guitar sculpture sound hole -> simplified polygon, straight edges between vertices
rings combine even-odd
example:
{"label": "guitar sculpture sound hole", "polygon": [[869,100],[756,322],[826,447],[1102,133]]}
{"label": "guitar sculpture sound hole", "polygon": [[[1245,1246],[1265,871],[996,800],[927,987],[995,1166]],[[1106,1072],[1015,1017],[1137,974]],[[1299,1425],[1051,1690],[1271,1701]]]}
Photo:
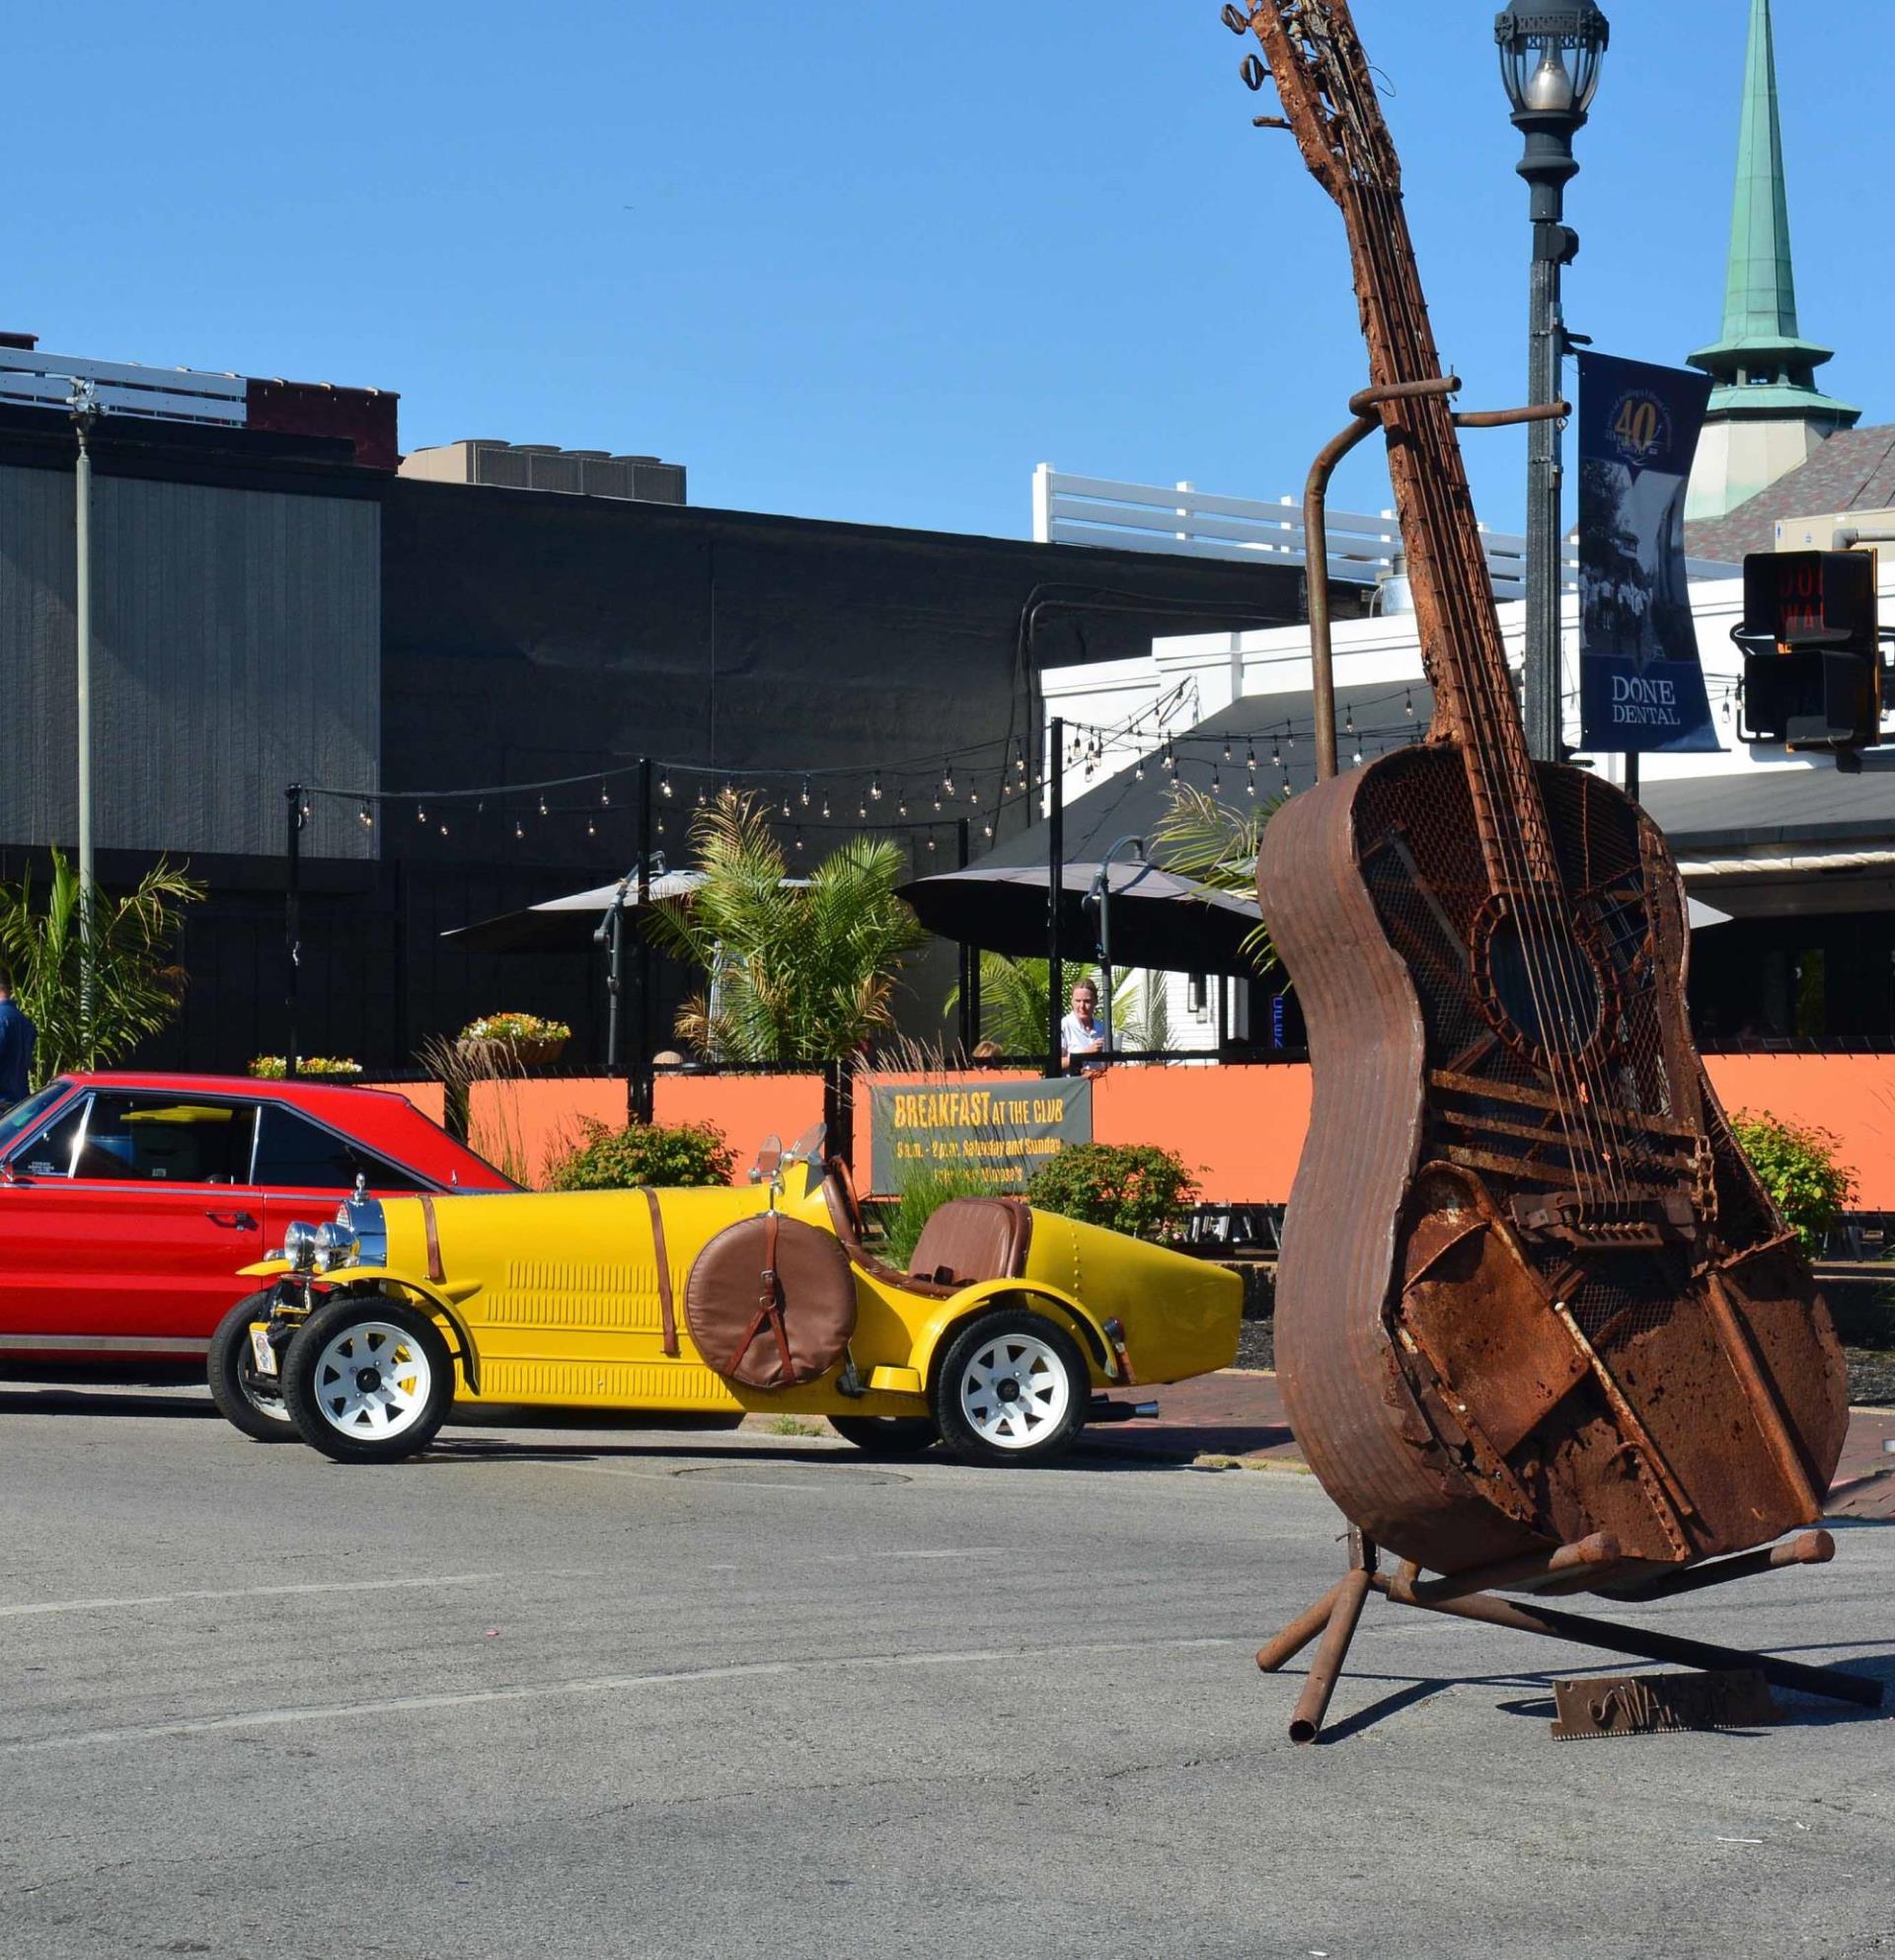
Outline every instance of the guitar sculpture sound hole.
{"label": "guitar sculpture sound hole", "polygon": [[1584,943],[1554,924],[1523,926],[1510,912],[1493,917],[1478,947],[1483,1006],[1497,1032],[1512,1045],[1540,1057],[1577,1057],[1596,1039],[1601,1023],[1604,992],[1592,954]]}

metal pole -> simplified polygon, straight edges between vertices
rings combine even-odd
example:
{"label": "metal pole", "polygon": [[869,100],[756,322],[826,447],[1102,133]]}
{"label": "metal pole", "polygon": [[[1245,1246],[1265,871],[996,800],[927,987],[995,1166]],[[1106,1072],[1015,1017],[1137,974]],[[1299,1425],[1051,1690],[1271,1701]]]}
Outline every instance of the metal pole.
{"label": "metal pole", "polygon": [[75,469],[75,613],[77,793],[77,862],[79,878],[81,1021],[88,1067],[92,1061],[93,951],[92,937],[96,875],[92,767],[92,559],[91,538],[92,461],[88,439],[99,410],[92,382],[78,378],[69,406],[77,442]]}
{"label": "metal pole", "polygon": [[[973,974],[978,962],[978,952],[965,940],[957,943],[958,968],[957,1001],[957,1039],[962,1059],[969,1059],[977,1039],[977,1022],[974,1018],[974,985]],[[964,870],[969,863],[970,828],[968,818],[956,819],[957,869]]]}
{"label": "metal pole", "polygon": [[1304,510],[1307,604],[1311,630],[1313,711],[1315,723],[1316,775],[1319,782],[1333,779],[1338,768],[1334,711],[1331,619],[1326,573],[1326,494],[1334,470],[1355,447],[1383,423],[1372,410],[1387,402],[1455,394],[1461,385],[1458,375],[1435,379],[1359,390],[1348,405],[1356,419],[1327,443],[1313,462],[1306,484]]}
{"label": "metal pole", "polygon": [[1064,717],[1051,718],[1048,770],[1050,792],[1048,831],[1049,891],[1048,896],[1048,958],[1049,978],[1046,1075],[1051,1078],[1063,1073],[1061,1027],[1064,1013],[1060,924],[1064,861],[1063,757]]}
{"label": "metal pole", "polygon": [[[1525,581],[1524,723],[1530,754],[1537,760],[1559,760],[1563,752],[1561,689],[1561,442],[1558,421],[1550,419],[1530,424]],[[1562,223],[1564,186],[1577,171],[1570,144],[1579,121],[1557,125],[1541,118],[1515,115],[1528,141],[1518,171],[1530,184],[1533,254],[1530,287],[1529,405],[1547,408],[1561,399],[1561,365],[1566,346],[1561,304],[1561,268],[1577,254],[1578,238]]]}
{"label": "metal pole", "polygon": [[77,845],[82,902],[88,905],[95,876],[92,769],[92,655],[91,524],[92,466],[88,437],[94,410],[89,404],[73,408],[77,444],[75,480],[76,583],[75,606],[77,731]]}
{"label": "metal pole", "polygon": [[638,1042],[632,1102],[635,1119],[647,1123],[653,1121],[654,1090],[652,1059],[656,1045],[654,1038],[654,952],[648,930],[648,912],[653,852],[653,771],[649,756],[639,758],[639,795],[640,809],[638,874],[639,979]]}
{"label": "metal pole", "polygon": [[285,904],[286,989],[285,1077],[292,1080],[299,1074],[298,1003],[300,962],[300,937],[301,836],[304,820],[302,785],[293,783],[286,790],[286,875]]}

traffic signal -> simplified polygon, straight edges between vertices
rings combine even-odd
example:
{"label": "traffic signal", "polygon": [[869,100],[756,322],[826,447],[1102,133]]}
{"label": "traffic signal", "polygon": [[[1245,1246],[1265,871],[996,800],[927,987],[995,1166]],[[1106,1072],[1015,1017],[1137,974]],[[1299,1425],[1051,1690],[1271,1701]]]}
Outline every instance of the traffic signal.
{"label": "traffic signal", "polygon": [[1749,741],[1781,742],[1791,749],[1851,751],[1879,745],[1882,694],[1875,555],[1865,551],[1810,551],[1748,554],[1744,561],[1744,615],[1731,637],[1744,652],[1743,734]]}

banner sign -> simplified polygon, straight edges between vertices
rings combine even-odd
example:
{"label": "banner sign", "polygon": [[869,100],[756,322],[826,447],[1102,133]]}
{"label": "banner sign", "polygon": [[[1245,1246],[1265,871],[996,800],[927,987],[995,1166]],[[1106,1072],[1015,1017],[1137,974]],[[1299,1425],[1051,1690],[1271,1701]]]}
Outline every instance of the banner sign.
{"label": "banner sign", "polygon": [[1093,1141],[1092,1080],[989,1080],[969,1078],[960,1081],[871,1085],[872,1189],[880,1196],[896,1193],[916,1169],[948,1169],[977,1172],[997,1190],[1021,1190],[1029,1176],[1065,1144]]}
{"label": "banner sign", "polygon": [[1579,356],[1579,539],[1581,749],[1626,752],[1717,750],[1689,599],[1684,537],[1684,499],[1711,383],[1707,375],[1582,352]]}

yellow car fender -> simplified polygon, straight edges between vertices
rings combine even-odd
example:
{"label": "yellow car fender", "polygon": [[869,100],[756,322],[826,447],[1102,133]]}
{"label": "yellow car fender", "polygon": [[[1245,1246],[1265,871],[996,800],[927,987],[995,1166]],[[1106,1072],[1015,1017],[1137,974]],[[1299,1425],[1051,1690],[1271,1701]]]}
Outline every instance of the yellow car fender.
{"label": "yellow car fender", "polygon": [[1106,1380],[1117,1381],[1120,1372],[1111,1343],[1099,1319],[1076,1297],[1045,1282],[1021,1278],[1000,1278],[968,1286],[945,1302],[918,1327],[912,1349],[912,1364],[925,1384],[931,1380],[934,1357],[960,1324],[993,1305],[1018,1301],[1031,1305],[1077,1335],[1093,1367]]}
{"label": "yellow car fender", "polygon": [[[412,1295],[451,1327],[459,1347],[456,1355],[470,1394],[480,1395],[478,1352],[459,1305],[481,1290],[481,1282],[471,1281],[439,1285],[385,1266],[347,1266],[332,1274],[311,1275],[320,1282],[353,1288],[363,1283],[389,1283]],[[286,1259],[262,1261],[239,1271],[243,1277],[275,1278],[294,1276],[296,1271]]]}

